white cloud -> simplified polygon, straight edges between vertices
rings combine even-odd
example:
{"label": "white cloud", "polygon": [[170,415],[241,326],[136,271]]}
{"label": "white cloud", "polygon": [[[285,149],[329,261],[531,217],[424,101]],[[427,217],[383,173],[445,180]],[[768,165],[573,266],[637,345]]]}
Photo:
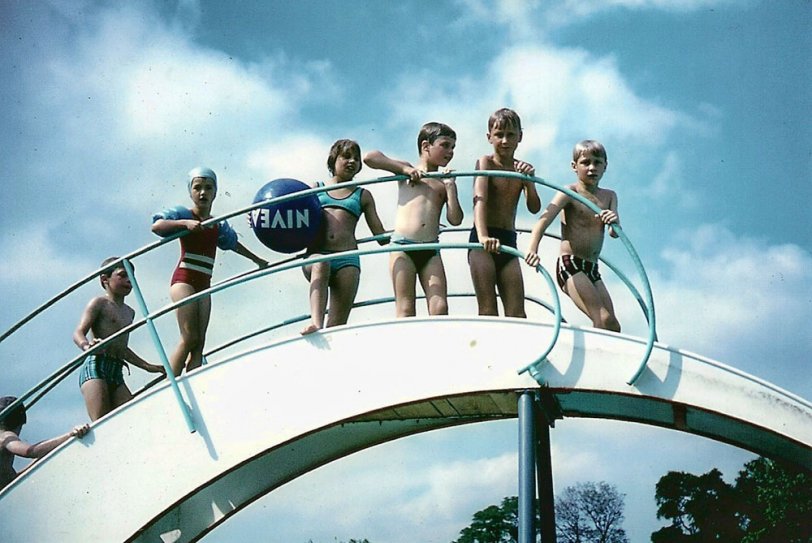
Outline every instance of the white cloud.
{"label": "white cloud", "polygon": [[[287,161],[291,148],[273,144],[280,126],[288,125],[302,102],[332,86],[322,83],[330,74],[330,66],[323,62],[310,62],[299,67],[283,57],[270,58],[261,64],[243,63],[222,52],[199,47],[180,26],[165,22],[144,8],[126,6],[104,9],[84,16],[71,30],[75,39],[54,44],[25,68],[33,83],[19,107],[31,133],[49,134],[36,144],[47,160],[30,160],[24,170],[26,194],[46,193],[62,205],[50,207],[48,222],[59,225],[64,236],[79,239],[117,229],[120,254],[136,248],[133,244],[121,245],[120,232],[127,231],[129,240],[153,240],[149,232],[150,215],[160,208],[187,202],[184,173],[199,162],[213,167],[224,181],[214,212],[222,214],[248,204],[264,181],[283,174],[278,165],[288,168],[284,173],[299,172],[319,178],[327,172],[322,160],[315,162],[313,156],[325,157],[330,145],[311,138],[305,154],[298,154],[296,162]],[[25,254],[33,269],[45,269],[60,249],[45,232],[26,241],[38,250],[12,249]],[[256,159],[264,150],[273,154],[264,161]],[[181,11],[196,10],[194,3],[186,2]],[[3,238],[8,244],[21,237]],[[16,274],[20,281],[31,276]],[[89,249],[97,248],[97,238]]]}
{"label": "white cloud", "polygon": [[94,270],[97,264],[91,264],[84,254],[71,255],[60,253],[49,235],[50,225],[32,223],[23,228],[19,228],[0,237],[0,252],[4,255],[0,262],[0,283],[12,285],[24,282],[33,282],[40,283],[47,278],[49,283],[67,285]]}
{"label": "white cloud", "polygon": [[[535,164],[539,176],[559,184],[565,183],[571,176],[569,161],[573,144],[585,138],[600,139],[610,151],[621,147],[626,157],[640,157],[640,162],[665,145],[670,135],[679,128],[702,129],[704,123],[684,113],[666,108],[640,95],[627,83],[616,62],[611,56],[596,57],[586,51],[537,44],[509,46],[485,68],[480,79],[464,78],[447,84],[441,93],[420,74],[406,74],[392,92],[390,102],[394,110],[392,121],[407,139],[425,120],[436,119],[449,123],[458,133],[458,151],[453,164],[456,169],[470,169],[477,157],[490,151],[485,136],[488,115],[500,107],[512,107],[522,118],[524,138],[516,155]],[[673,155],[671,166],[678,166],[678,155]],[[472,117],[471,111],[481,111],[481,118]],[[635,164],[624,165],[624,170],[635,170]]]}
{"label": "white cloud", "polygon": [[661,11],[682,13],[714,8],[737,3],[740,0],[564,0],[563,4],[559,9],[557,15],[558,20],[562,21],[566,20],[565,13],[571,17],[580,17],[591,16],[611,10],[622,9],[641,11],[652,11],[657,10]]}
{"label": "white cloud", "polygon": [[[329,175],[326,165],[326,161],[329,149],[332,143],[310,134],[287,134],[283,141],[277,140],[271,140],[253,149],[246,157],[246,165],[252,171],[265,173],[268,180],[280,177],[289,177],[291,172],[295,172],[304,180],[323,179]],[[320,162],[314,161],[312,157],[324,157]]]}
{"label": "white cloud", "polygon": [[693,188],[689,188],[685,178],[682,163],[678,154],[670,150],[665,156],[661,169],[653,178],[650,186],[642,191],[643,195],[648,196],[656,200],[666,199],[671,203],[684,209],[695,209],[698,205],[698,196]]}
{"label": "white cloud", "polygon": [[809,320],[812,315],[812,299],[808,287],[812,280],[812,255],[794,244],[772,245],[762,239],[737,235],[719,224],[705,224],[680,232],[674,244],[662,250],[665,269],[650,270],[660,338],[665,343],[713,357],[802,394],[810,382],[804,362],[812,345],[812,336],[809,332]]}
{"label": "white cloud", "polygon": [[495,457],[453,461],[445,464],[435,464],[420,472],[410,474],[411,479],[417,475],[422,492],[415,498],[407,501],[398,508],[402,518],[428,518],[439,525],[459,522],[459,518],[472,513],[478,506],[474,498],[481,501],[483,496],[490,496],[497,501],[503,496],[514,494],[518,461],[516,452],[507,452]]}
{"label": "white cloud", "polygon": [[538,0],[499,0],[495,1],[479,0],[457,0],[457,4],[460,6],[461,16],[454,24],[464,27],[480,25],[483,20],[493,21],[496,28],[503,27],[510,30],[505,31],[506,37],[513,40],[522,40],[533,36],[538,30],[533,24],[533,14],[543,3]]}

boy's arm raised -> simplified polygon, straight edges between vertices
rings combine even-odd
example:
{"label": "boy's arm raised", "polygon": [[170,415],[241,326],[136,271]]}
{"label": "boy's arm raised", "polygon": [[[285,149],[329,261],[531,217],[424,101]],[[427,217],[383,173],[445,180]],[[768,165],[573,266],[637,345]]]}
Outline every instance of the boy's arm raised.
{"label": "boy's arm raised", "polygon": [[[541,202],[536,189],[535,183],[528,181],[522,181],[523,185],[523,190],[525,194],[528,212],[537,213],[541,208]],[[515,159],[514,162],[514,170],[517,172],[531,177],[535,175],[535,168],[530,164],[521,160]]]}
{"label": "boy's arm raised", "polygon": [[423,172],[415,168],[409,163],[405,161],[394,159],[388,157],[380,151],[375,150],[367,153],[363,159],[364,163],[371,168],[376,169],[384,170],[397,175],[407,175],[413,183],[421,178]]}

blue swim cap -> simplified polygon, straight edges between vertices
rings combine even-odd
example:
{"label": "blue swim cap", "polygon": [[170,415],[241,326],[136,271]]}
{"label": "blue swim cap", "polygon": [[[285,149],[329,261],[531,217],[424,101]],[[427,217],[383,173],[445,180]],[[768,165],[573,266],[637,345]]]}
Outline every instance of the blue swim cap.
{"label": "blue swim cap", "polygon": [[200,177],[207,178],[211,179],[214,183],[215,191],[217,190],[217,177],[214,171],[210,168],[201,166],[194,168],[188,172],[188,188],[190,192],[192,183],[195,178]]}

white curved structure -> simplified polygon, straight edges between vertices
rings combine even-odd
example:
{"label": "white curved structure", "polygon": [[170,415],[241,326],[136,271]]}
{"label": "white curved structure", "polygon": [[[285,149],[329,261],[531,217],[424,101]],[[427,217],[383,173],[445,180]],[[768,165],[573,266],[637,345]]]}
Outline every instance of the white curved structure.
{"label": "white curved structure", "polygon": [[[0,493],[0,523],[3,541],[193,541],[254,500],[299,475],[347,454],[391,439],[444,426],[517,416],[517,392],[540,386],[529,374],[516,371],[533,361],[549,341],[552,326],[519,319],[450,317],[403,320],[341,327],[312,336],[287,340],[204,367],[180,381],[199,431],[190,435],[169,387],[163,384],[97,423],[85,439],[68,442]],[[637,339],[590,329],[564,327],[549,362],[541,365],[540,374],[565,416],[599,417],[642,422],[698,434],[812,468],[812,404],[758,379],[711,361],[657,344],[646,369],[634,387],[625,382],[637,368],[646,343]]]}

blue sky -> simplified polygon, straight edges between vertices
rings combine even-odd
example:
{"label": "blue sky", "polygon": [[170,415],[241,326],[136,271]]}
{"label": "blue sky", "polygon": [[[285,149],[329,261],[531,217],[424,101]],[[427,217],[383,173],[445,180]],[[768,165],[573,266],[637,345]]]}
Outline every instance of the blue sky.
{"label": "blue sky", "polygon": [[[125,253],[153,241],[148,222],[155,209],[185,202],[185,171],[201,163],[216,169],[222,181],[214,212],[225,213],[247,205],[262,184],[272,178],[323,179],[329,144],[344,136],[403,159],[414,160],[416,131],[427,120],[445,121],[459,132],[454,168],[467,171],[488,148],[485,133],[488,114],[504,105],[519,111],[525,134],[517,156],[535,165],[538,176],[560,184],[571,182],[570,149],[581,138],[599,139],[608,147],[609,167],[602,183],[618,192],[620,217],[652,280],[661,341],[723,361],[809,399],[812,382],[807,362],[812,344],[812,246],[808,216],[810,156],[812,10],[807,0],[644,0],[476,1],[169,2],[1,1],[0,162],[5,179],[0,268],[1,328],[5,330],[41,302],[96,268],[107,255]],[[206,541],[229,541],[261,534],[270,542],[367,538],[375,543],[453,540],[474,512],[515,492],[515,423],[503,422],[432,433],[377,447],[321,469],[275,492],[211,534]],[[751,454],[700,438],[630,424],[577,420],[559,422],[553,434],[557,490],[581,480],[608,480],[627,495],[626,528],[634,541],[645,541],[655,528],[654,483],[669,469],[704,471],[718,465],[730,479]],[[1,393],[22,393],[76,353],[69,339],[83,305],[99,288],[90,284],[0,347]],[[86,415],[72,377],[32,414],[24,435],[33,440],[57,433]],[[167,282],[178,249],[170,247],[136,264],[151,307],[168,303]],[[293,274],[255,285],[271,306],[306,310],[306,283]],[[216,302],[209,345],[231,335],[225,316],[241,310],[246,320],[272,319],[265,308],[244,307],[232,299]],[[642,336],[645,326],[631,299],[609,279],[625,332]],[[389,293],[385,263],[364,266],[361,293]],[[372,187],[384,225],[392,226],[395,199],[392,186]],[[462,256],[447,257],[452,291],[471,288]],[[222,254],[216,273],[221,279],[246,267],[242,259]],[[604,253],[634,275],[620,244],[609,241]],[[269,256],[242,220],[233,220],[246,245]],[[459,180],[467,226],[472,224],[470,181]],[[145,337],[133,335],[133,346],[147,358],[153,352]],[[543,263],[553,264],[555,243],[543,247]],[[170,343],[177,337],[173,321],[160,328]],[[586,324],[570,305],[564,314],[574,324]],[[365,168],[358,178],[375,178],[379,173]],[[524,213],[519,224],[530,227],[533,218]],[[144,381],[135,371],[130,384]]]}

